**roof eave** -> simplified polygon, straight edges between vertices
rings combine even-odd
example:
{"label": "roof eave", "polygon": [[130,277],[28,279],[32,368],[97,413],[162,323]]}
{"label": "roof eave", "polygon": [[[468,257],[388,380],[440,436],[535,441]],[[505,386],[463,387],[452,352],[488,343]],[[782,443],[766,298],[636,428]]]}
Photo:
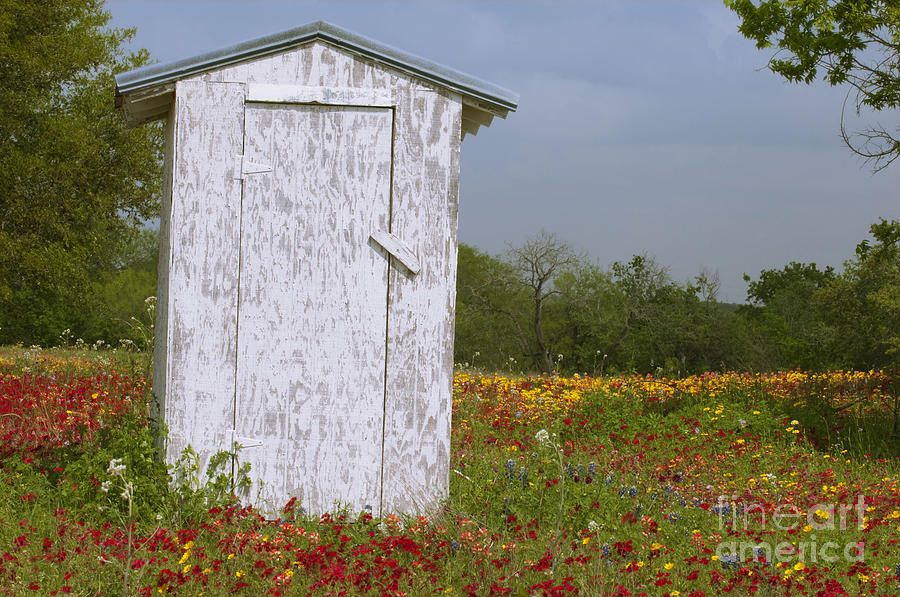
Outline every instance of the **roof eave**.
{"label": "roof eave", "polygon": [[292,30],[255,39],[205,54],[166,64],[152,65],[117,75],[116,103],[122,105],[124,97],[145,91],[155,95],[177,80],[238,63],[263,57],[320,40],[336,45],[395,69],[461,93],[468,104],[502,117],[518,107],[518,94],[471,76],[345,30],[321,20]]}

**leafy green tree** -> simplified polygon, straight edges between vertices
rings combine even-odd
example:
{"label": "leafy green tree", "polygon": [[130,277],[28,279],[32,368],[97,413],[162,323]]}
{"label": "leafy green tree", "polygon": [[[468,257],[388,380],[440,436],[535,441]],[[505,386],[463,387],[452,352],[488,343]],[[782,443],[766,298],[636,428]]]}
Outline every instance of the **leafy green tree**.
{"label": "leafy green tree", "polygon": [[647,337],[651,331],[660,329],[662,324],[659,320],[659,304],[664,301],[664,295],[670,292],[673,284],[666,268],[657,264],[655,260],[645,255],[634,255],[628,263],[615,262],[610,266],[615,283],[624,296],[620,328],[604,351],[613,362],[630,369],[639,367],[642,362],[645,369],[650,366],[650,361],[657,362],[653,357],[646,357],[648,343],[653,341]]}
{"label": "leafy green tree", "polygon": [[691,282],[679,283],[672,280],[667,269],[646,255],[635,255],[628,263],[616,262],[611,267],[613,280],[623,297],[619,330],[605,349],[609,364],[618,369],[680,375],[712,369],[728,368],[738,361],[740,346],[732,335],[735,328],[735,316],[733,310],[729,310],[717,301],[718,279],[716,275],[701,271]]}
{"label": "leafy green tree", "polygon": [[527,299],[523,294],[510,265],[461,242],[458,251],[458,261],[454,355],[456,363],[468,363],[473,366],[499,370],[518,363],[529,351],[527,336],[519,323],[527,318]]}
{"label": "leafy green tree", "polygon": [[835,327],[835,353],[842,355],[841,365],[862,369],[873,367],[895,367],[900,365],[900,221],[883,219],[869,227],[875,243],[865,239],[857,245],[855,257],[845,262],[843,274],[830,281],[817,297],[817,302],[828,322]]}
{"label": "leafy green tree", "polygon": [[160,136],[158,127],[125,128],[124,119],[113,109],[114,73],[147,63],[147,52],[127,53],[123,46],[135,31],[108,28],[109,17],[98,0],[5,0],[0,18],[0,207],[0,342],[53,343],[64,328],[71,328],[76,335],[83,332],[97,301],[92,295],[92,280],[116,268],[116,258],[142,223],[156,214],[160,163]]}
{"label": "leafy green tree", "polygon": [[753,280],[745,273],[744,280],[748,282],[747,303],[740,311],[761,333],[760,340],[766,343],[772,352],[769,367],[776,368],[824,369],[834,362],[834,357],[830,352],[833,341],[833,330],[825,322],[815,300],[817,294],[836,278],[836,274],[830,266],[821,271],[814,263],[804,263],[792,262],[780,269],[761,270],[758,280]]}
{"label": "leafy green tree", "polygon": [[[857,115],[863,110],[896,111],[900,106],[900,5],[895,1],[869,0],[725,0],[725,4],[741,18],[739,31],[762,49],[773,47],[778,49],[769,62],[769,68],[789,81],[810,83],[819,76],[832,85],[846,85]],[[846,131],[842,120],[841,129],[844,140],[851,149],[872,162],[876,171],[886,167],[900,156],[900,129],[891,130],[879,125],[851,134]]]}
{"label": "leafy green tree", "polygon": [[558,351],[566,356],[566,366],[572,370],[597,375],[602,373],[608,365],[609,356],[606,352],[622,326],[625,298],[621,290],[617,287],[609,273],[596,264],[583,260],[559,276],[556,283],[561,297],[565,330],[558,344]]}
{"label": "leafy green tree", "polygon": [[102,272],[91,283],[91,295],[95,298],[94,307],[86,318],[83,335],[92,339],[103,339],[113,345],[121,339],[129,339],[139,345],[144,338],[134,329],[133,316],[141,320],[146,311],[145,298],[156,295],[158,254],[158,229],[140,229],[135,231],[119,255],[113,269]]}

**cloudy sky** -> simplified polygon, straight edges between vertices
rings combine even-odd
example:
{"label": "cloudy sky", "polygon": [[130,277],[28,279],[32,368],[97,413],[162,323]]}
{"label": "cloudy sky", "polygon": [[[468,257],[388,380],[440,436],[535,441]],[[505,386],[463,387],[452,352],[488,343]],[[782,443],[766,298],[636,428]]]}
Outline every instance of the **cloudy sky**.
{"label": "cloudy sky", "polygon": [[[743,302],[747,288],[741,276],[795,261],[840,266],[878,218],[900,219],[900,163],[876,175],[843,145],[837,132],[845,91],[823,85],[791,86],[764,68],[769,56],[737,33],[737,19],[717,0],[672,1],[509,2],[185,1],[108,1],[114,26],[137,27],[135,46],[147,48],[159,63],[177,60],[320,19],[519,92],[520,110],[463,142],[460,195],[460,240],[495,254],[545,229],[603,265],[645,252],[667,267],[678,282],[690,279],[703,269],[720,274],[722,300]],[[898,118],[879,117],[883,124]]]}

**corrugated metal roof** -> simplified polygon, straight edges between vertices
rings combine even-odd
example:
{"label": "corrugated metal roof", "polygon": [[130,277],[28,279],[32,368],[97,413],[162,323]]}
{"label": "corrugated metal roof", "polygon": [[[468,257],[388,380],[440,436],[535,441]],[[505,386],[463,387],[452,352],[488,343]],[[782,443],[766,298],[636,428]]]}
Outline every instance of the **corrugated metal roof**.
{"label": "corrugated metal roof", "polygon": [[495,106],[504,111],[515,111],[518,103],[518,94],[493,84],[397,49],[323,21],[318,21],[288,31],[258,38],[205,54],[165,64],[152,65],[117,75],[117,97],[174,82],[180,79],[225,66],[276,53],[317,40],[321,40],[332,43],[379,62]]}

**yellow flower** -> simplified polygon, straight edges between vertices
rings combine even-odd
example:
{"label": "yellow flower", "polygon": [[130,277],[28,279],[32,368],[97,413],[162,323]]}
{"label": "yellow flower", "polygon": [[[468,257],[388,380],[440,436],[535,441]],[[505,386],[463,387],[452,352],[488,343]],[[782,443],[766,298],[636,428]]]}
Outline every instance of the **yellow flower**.
{"label": "yellow flower", "polygon": [[240,570],[235,573],[236,577],[240,578],[245,575],[244,574],[243,570]]}
{"label": "yellow flower", "polygon": [[662,545],[656,542],[653,542],[651,546],[651,550],[659,550],[662,546]]}
{"label": "yellow flower", "polygon": [[190,564],[186,564],[183,569],[183,574],[187,574],[190,570],[191,569],[191,565]]}
{"label": "yellow flower", "polygon": [[587,545],[590,541],[590,537],[584,537],[583,541],[582,539],[582,544],[585,545]]}
{"label": "yellow flower", "polygon": [[229,560],[235,557],[235,555],[234,553],[230,553],[227,558]]}
{"label": "yellow flower", "polygon": [[796,571],[800,571],[806,568],[804,562],[801,561],[794,565],[793,569]]}
{"label": "yellow flower", "polygon": [[191,554],[191,549],[186,549],[178,563],[180,565],[185,563],[189,558]]}
{"label": "yellow flower", "polygon": [[674,568],[674,563],[668,562],[670,563],[665,564],[664,568],[667,570],[672,570],[670,569]]}

